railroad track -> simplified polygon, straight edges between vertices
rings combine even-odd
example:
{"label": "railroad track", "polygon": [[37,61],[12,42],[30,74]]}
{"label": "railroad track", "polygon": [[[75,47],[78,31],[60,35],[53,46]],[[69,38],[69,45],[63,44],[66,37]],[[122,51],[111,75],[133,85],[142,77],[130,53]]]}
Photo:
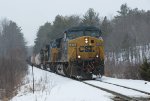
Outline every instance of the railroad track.
{"label": "railroad track", "polygon": [[[116,96],[112,99],[115,101],[150,101],[150,98],[138,98],[129,96],[122,94],[119,93],[115,91],[107,89],[107,88],[102,87],[94,85],[95,84],[88,83],[84,81],[81,82],[85,84],[86,84],[95,88],[105,91],[114,95]],[[135,91],[137,91],[136,89]],[[120,87],[120,86],[119,85],[119,87]]]}
{"label": "railroad track", "polygon": [[103,82],[104,83],[113,85],[121,87],[128,89],[129,89],[140,92],[145,94],[150,95],[150,93],[148,92],[147,92],[140,90],[128,87],[116,84],[112,83],[99,80],[95,80],[101,82]]}
{"label": "railroad track", "polygon": [[[73,78],[69,78],[75,80],[90,86],[95,88],[98,89],[105,91],[114,95],[116,96],[113,98],[111,98],[115,101],[150,101],[150,98],[138,98],[132,97],[118,93],[118,92],[111,90],[101,87],[97,86],[93,84],[87,83],[85,79],[84,81],[82,80],[75,79]],[[142,93],[149,95],[150,95],[150,93],[143,91],[132,88],[131,88],[124,86],[120,85],[107,82],[106,82],[99,80],[92,80],[95,81],[102,82],[108,84],[113,85],[124,88],[136,91]],[[55,73],[51,71],[43,68],[39,68],[39,69],[53,73]],[[58,74],[59,75],[65,77],[67,77],[68,79],[68,77],[64,75]]]}
{"label": "railroad track", "polygon": [[94,85],[83,81],[83,83],[98,89],[105,91],[114,95],[116,96],[113,98],[113,100],[118,101],[140,101],[140,100],[135,98],[124,95],[111,90],[109,90],[105,88],[97,86]]}

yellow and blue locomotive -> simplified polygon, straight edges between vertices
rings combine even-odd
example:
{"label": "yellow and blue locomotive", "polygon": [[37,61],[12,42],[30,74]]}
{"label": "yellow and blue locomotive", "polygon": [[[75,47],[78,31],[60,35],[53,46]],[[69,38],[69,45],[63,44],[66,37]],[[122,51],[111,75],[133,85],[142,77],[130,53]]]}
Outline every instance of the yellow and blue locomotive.
{"label": "yellow and blue locomotive", "polygon": [[67,30],[62,34],[64,34],[62,38],[59,38],[50,42],[50,44],[46,45],[46,47],[42,49],[41,50],[40,54],[38,59],[40,59],[40,65],[38,65],[39,67],[43,66],[45,69],[50,68],[51,71],[56,72],[60,74],[65,75],[71,77],[79,78],[84,79],[92,79],[94,74],[95,75],[100,76],[104,75],[104,51],[103,40],[101,36],[101,30],[95,27],[91,26],[82,26],[77,27],[74,27]]}

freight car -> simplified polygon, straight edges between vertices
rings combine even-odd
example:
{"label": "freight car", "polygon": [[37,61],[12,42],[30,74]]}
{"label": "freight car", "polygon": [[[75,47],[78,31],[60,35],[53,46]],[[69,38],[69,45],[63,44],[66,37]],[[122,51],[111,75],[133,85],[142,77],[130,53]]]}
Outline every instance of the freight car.
{"label": "freight car", "polygon": [[56,39],[52,41],[43,48],[41,50],[39,53],[39,54],[31,56],[31,61],[32,65],[36,66],[40,68],[48,69],[48,68],[52,71],[65,76],[78,78],[83,79],[92,79],[93,77],[93,75],[100,76],[104,75],[104,53],[103,40],[101,36],[101,30],[96,27],[90,26],[77,26],[79,27],[74,27],[67,30],[63,33],[63,37]]}

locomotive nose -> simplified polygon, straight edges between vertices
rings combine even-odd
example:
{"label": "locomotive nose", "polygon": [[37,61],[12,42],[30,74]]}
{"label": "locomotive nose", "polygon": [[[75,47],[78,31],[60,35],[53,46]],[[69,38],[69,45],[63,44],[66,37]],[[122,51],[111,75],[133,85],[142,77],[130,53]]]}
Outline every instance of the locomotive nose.
{"label": "locomotive nose", "polygon": [[81,41],[78,41],[77,54],[77,58],[79,59],[88,60],[92,59],[97,58],[99,57],[99,53],[98,48],[96,48],[95,40],[97,40],[91,37],[87,37],[89,36],[85,37],[87,36],[83,37],[81,38],[83,39],[78,39]]}
{"label": "locomotive nose", "polygon": [[69,53],[68,58],[68,60],[74,60],[78,59],[83,60],[90,60],[100,58],[104,57],[103,56],[102,50],[103,50],[101,45],[102,41],[97,38],[89,36],[82,36],[84,37],[80,37],[73,40],[70,40],[68,44],[68,55]]}

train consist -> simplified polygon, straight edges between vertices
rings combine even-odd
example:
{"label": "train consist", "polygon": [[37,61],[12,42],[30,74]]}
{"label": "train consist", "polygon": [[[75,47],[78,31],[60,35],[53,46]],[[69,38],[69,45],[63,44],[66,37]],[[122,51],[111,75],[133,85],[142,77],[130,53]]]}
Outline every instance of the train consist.
{"label": "train consist", "polygon": [[41,50],[38,54],[31,56],[30,60],[30,64],[39,68],[49,69],[53,72],[70,77],[78,78],[83,79],[93,79],[93,75],[100,76],[104,75],[104,53],[103,40],[101,36],[101,30],[97,28],[92,26],[88,26],[84,27],[78,26],[80,27],[74,27],[67,30],[62,34],[64,34],[63,37],[56,39],[52,41],[43,48]]}

